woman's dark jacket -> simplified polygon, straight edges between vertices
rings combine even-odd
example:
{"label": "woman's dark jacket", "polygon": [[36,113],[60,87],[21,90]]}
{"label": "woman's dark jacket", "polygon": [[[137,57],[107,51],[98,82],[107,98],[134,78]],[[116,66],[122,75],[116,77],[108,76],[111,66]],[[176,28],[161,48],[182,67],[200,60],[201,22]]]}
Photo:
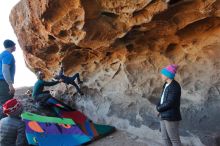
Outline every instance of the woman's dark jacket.
{"label": "woman's dark jacket", "polygon": [[[165,90],[163,102],[164,103],[160,104],[160,101],[157,106],[157,110],[160,114],[160,116],[162,120],[175,121],[179,121],[183,118],[181,118],[180,108],[181,92],[181,88],[178,82],[174,80],[170,83],[170,84]],[[164,90],[166,83],[165,83],[163,87],[163,91]],[[163,92],[162,92],[161,96],[162,96]]]}

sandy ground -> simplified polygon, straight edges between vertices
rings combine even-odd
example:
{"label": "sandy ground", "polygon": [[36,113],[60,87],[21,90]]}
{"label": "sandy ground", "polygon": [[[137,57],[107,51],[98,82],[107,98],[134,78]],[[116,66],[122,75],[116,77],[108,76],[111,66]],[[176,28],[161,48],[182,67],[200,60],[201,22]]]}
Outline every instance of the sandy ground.
{"label": "sandy ground", "polygon": [[112,134],[104,138],[98,140],[88,145],[89,146],[149,146],[141,142],[138,142],[138,141],[137,137],[127,133],[121,131],[117,131]]}

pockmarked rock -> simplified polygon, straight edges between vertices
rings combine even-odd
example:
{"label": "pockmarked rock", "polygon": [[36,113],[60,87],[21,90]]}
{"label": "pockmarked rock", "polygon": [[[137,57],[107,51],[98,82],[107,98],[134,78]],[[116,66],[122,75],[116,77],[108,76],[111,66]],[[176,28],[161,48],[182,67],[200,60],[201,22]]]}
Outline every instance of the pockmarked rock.
{"label": "pockmarked rock", "polygon": [[59,85],[56,89],[61,93],[66,95],[65,99],[70,103],[76,103],[77,106],[86,112],[91,119],[112,124],[118,128],[130,132],[134,133],[148,141],[155,141],[156,136],[160,142],[159,124],[156,116],[155,105],[159,100],[163,82],[160,79],[160,70],[166,65],[176,63],[179,67],[176,76],[182,87],[181,112],[182,110],[183,120],[181,124],[181,140],[188,145],[218,145],[219,141],[219,127],[220,119],[219,115],[220,99],[220,0],[113,0],[42,0],[38,1],[28,0],[22,0],[11,10],[10,20],[24,54],[24,58],[27,65],[32,71],[41,70],[45,73],[49,81],[60,69],[60,61],[64,66],[65,74],[70,76],[77,72],[80,73],[84,81],[82,89],[86,96],[79,98],[74,93],[75,89],[69,86]]}

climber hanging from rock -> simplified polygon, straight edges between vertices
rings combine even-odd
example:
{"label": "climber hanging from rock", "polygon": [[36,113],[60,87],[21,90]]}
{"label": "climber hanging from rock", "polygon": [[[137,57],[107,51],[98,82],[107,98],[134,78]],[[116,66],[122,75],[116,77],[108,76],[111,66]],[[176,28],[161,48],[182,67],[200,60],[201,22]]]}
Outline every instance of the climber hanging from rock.
{"label": "climber hanging from rock", "polygon": [[[72,77],[65,76],[64,73],[64,68],[62,64],[63,63],[60,63],[61,67],[61,69],[59,73],[59,74],[54,77],[56,80],[61,80],[59,79],[63,80],[64,83],[73,85],[76,89],[77,91],[80,95],[84,95],[81,90],[80,91],[79,85],[83,83],[80,79],[80,77],[79,73],[74,74]],[[74,81],[77,80],[77,83]]]}
{"label": "climber hanging from rock", "polygon": [[63,81],[62,79],[58,80],[59,81],[54,81],[48,82],[43,79],[45,79],[45,75],[42,71],[38,71],[36,74],[38,79],[33,88],[32,96],[34,99],[37,105],[37,106],[42,107],[46,106],[46,101],[51,97],[53,96],[50,93],[50,91],[44,91],[44,87],[47,86],[53,86]]}

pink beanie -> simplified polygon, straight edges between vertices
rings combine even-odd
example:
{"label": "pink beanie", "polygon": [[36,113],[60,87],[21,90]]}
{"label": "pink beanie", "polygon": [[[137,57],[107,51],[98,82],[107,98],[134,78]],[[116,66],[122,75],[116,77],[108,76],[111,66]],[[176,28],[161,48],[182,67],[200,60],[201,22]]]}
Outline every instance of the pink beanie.
{"label": "pink beanie", "polygon": [[166,67],[161,70],[161,74],[162,74],[171,79],[174,79],[178,66],[174,64],[170,65]]}

